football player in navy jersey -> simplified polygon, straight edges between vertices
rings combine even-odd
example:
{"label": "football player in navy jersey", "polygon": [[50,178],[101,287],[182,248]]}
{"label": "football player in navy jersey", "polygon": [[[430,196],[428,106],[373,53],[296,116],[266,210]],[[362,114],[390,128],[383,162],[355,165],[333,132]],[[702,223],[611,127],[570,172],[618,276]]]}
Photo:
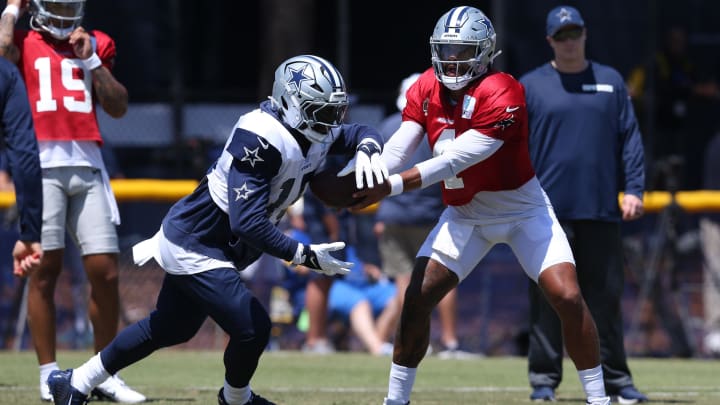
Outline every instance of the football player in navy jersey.
{"label": "football player in navy jersey", "polygon": [[124,329],[110,345],[77,369],[53,372],[48,380],[56,404],[82,403],[95,385],[107,377],[161,348],[185,342],[194,336],[209,315],[230,336],[224,355],[225,381],[218,394],[218,404],[272,404],[251,391],[250,382],[269,337],[271,322],[266,310],[244,285],[239,272],[266,253],[327,275],[346,274],[353,264],[333,258],[330,253],[344,248],[344,242],[305,245],[285,235],[277,226],[286,209],[301,196],[308,182],[329,154],[355,155],[352,163],[358,179],[369,186],[382,183],[388,172],[379,158],[382,147],[382,138],[377,131],[366,126],[342,123],[349,103],[343,77],[332,64],[320,57],[301,55],[286,60],[276,70],[272,96],[255,110],[240,117],[224,147],[223,152],[194,191],[171,207],[156,236],[133,247],[134,260],[139,266],[153,257],[166,272],[155,310],[146,318]]}

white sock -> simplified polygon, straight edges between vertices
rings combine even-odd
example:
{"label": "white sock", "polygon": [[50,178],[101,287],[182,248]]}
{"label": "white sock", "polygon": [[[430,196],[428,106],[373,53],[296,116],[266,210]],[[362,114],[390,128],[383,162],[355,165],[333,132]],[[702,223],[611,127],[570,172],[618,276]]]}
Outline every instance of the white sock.
{"label": "white sock", "polygon": [[48,379],[49,375],[52,371],[59,370],[59,366],[58,366],[57,362],[50,362],[52,363],[47,363],[39,366],[40,378],[40,384],[46,384]]}
{"label": "white sock", "polygon": [[417,368],[411,368],[402,366],[392,363],[390,372],[388,390],[388,399],[404,403],[409,402],[410,394],[412,390],[416,376]]}
{"label": "white sock", "polygon": [[98,353],[81,366],[75,369],[72,374],[71,383],[72,386],[83,394],[88,395],[92,390],[92,389],[106,380],[110,377],[110,375],[103,366],[99,353]]}
{"label": "white sock", "polygon": [[595,397],[604,397],[606,396],[603,379],[602,367],[599,364],[597,367],[590,369],[582,370],[578,370],[579,379],[588,398]]}
{"label": "white sock", "polygon": [[239,388],[233,387],[225,380],[223,390],[223,394],[227,403],[230,405],[243,405],[250,401],[251,395],[251,390],[250,385],[243,387]]}

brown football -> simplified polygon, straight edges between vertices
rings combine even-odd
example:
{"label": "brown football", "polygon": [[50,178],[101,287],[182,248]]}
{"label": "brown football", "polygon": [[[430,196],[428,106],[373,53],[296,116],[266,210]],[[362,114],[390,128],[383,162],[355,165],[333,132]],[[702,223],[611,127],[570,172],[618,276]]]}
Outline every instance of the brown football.
{"label": "brown football", "polygon": [[352,194],[357,191],[355,180],[355,174],[351,173],[345,176],[341,177],[336,176],[337,170],[325,170],[315,174],[311,180],[309,186],[314,195],[326,205],[335,208],[345,208],[350,206],[360,200],[352,197]]}

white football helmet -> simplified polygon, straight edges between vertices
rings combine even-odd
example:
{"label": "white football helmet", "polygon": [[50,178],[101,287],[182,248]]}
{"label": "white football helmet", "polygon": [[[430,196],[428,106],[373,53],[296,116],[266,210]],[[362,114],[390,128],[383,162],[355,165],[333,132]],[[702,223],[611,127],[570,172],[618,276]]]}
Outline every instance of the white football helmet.
{"label": "white football helmet", "polygon": [[437,79],[451,90],[460,90],[470,82],[486,73],[491,62],[499,53],[495,53],[496,39],[496,34],[491,22],[483,12],[473,7],[464,6],[453,8],[442,16],[437,22],[430,40],[432,62]]}
{"label": "white football helmet", "polygon": [[31,16],[30,25],[33,29],[46,32],[56,39],[62,40],[67,39],[76,28],[81,25],[84,13],[85,0],[31,0],[29,6],[29,12]]}
{"label": "white football helmet", "polygon": [[271,100],[279,108],[281,117],[286,124],[298,130],[311,141],[321,143],[330,141],[331,129],[338,127],[342,124],[349,102],[344,81],[340,73],[331,63],[324,59],[313,55],[300,55],[284,61],[276,70]]}

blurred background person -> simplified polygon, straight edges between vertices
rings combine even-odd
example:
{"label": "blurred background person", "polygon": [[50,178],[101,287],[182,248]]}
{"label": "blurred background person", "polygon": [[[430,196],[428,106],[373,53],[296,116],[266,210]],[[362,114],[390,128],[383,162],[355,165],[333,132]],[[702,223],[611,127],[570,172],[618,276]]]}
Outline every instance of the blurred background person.
{"label": "blurred background person", "polygon": [[630,72],[627,79],[628,90],[635,103],[639,117],[645,117],[641,122],[646,137],[645,142],[648,157],[651,186],[657,189],[667,189],[666,179],[661,170],[653,166],[653,162],[666,160],[674,155],[682,158],[684,168],[683,173],[678,173],[681,189],[692,189],[701,187],[702,180],[702,163],[705,147],[714,132],[717,121],[713,112],[719,107],[720,93],[716,76],[710,64],[700,62],[690,53],[687,28],[676,23],[668,26],[662,34],[661,45],[651,62],[634,67]]}
{"label": "blurred background person", "polygon": [[[309,271],[307,282],[305,286],[305,301],[304,306],[307,312],[307,328],[302,351],[311,354],[327,354],[335,351],[334,343],[328,337],[328,305],[330,290],[334,279],[342,276],[329,276]],[[302,217],[309,240],[314,242],[325,241],[333,242],[347,240],[347,212],[340,212],[327,207],[307,189],[303,197],[303,208]],[[346,260],[346,252],[336,252],[337,257],[342,260]]]}
{"label": "blurred background person", "polygon": [[[720,357],[720,213],[709,213],[702,216],[700,220],[700,239],[703,256],[703,282],[704,334],[703,343],[705,353],[715,357]],[[703,188],[710,190],[720,190],[720,134],[716,134],[709,144],[705,155],[704,178]]]}
{"label": "blurred background person", "polygon": [[[605,387],[608,394],[623,403],[647,402],[647,397],[635,388],[625,353],[621,301],[624,285],[624,261],[620,222],[638,219],[643,214],[644,170],[644,155],[641,133],[622,77],[614,68],[586,59],[585,46],[588,31],[578,9],[568,6],[558,6],[547,14],[546,39],[553,52],[552,60],[520,77],[520,81],[525,86],[530,131],[529,144],[531,159],[537,175],[569,240],[575,259],[577,276],[581,291],[597,326]],[[529,285],[530,313],[530,327],[528,365],[532,400],[554,401],[556,389],[562,380],[563,342],[561,322],[541,290],[532,281]],[[622,201],[618,207],[618,195],[624,193]]]}

